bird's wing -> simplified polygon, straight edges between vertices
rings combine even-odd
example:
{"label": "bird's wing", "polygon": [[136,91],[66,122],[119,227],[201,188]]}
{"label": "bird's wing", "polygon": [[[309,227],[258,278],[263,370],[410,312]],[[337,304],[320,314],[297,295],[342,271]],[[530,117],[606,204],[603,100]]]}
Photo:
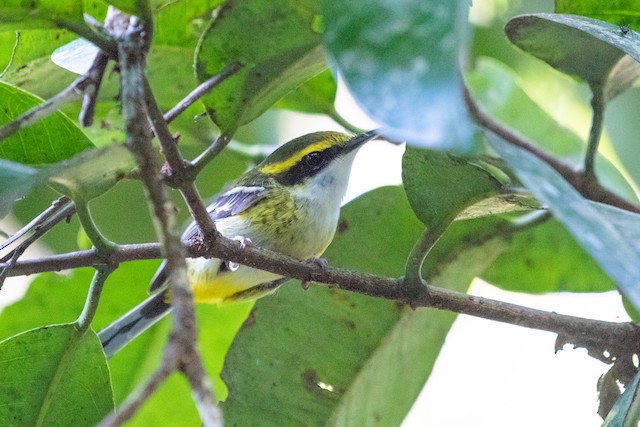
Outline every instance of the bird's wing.
{"label": "bird's wing", "polygon": [[240,186],[232,189],[224,193],[213,202],[208,208],[212,220],[216,220],[239,214],[256,203],[266,196],[266,191],[264,187],[260,186]]}
{"label": "bird's wing", "polygon": [[[207,209],[212,220],[214,221],[236,215],[244,211],[254,205],[265,197],[266,191],[265,187],[259,186],[238,186],[224,193],[217,198],[209,205]],[[161,265],[152,279],[148,291],[153,292],[162,287],[166,281],[167,277],[166,260]],[[182,241],[187,241],[194,238],[198,235],[199,230],[196,224],[192,223],[185,231],[182,236]]]}

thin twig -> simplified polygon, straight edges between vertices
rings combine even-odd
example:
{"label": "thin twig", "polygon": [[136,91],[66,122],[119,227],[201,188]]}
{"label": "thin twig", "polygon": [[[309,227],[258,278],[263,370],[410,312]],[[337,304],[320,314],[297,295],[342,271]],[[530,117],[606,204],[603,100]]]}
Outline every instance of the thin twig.
{"label": "thin twig", "polygon": [[[0,250],[4,249],[19,239],[33,229],[37,231],[41,225],[45,223],[48,219],[61,209],[65,207],[70,201],[65,195],[53,201],[51,205],[21,229],[15,233],[9,238],[7,240],[0,244]],[[0,258],[0,262],[6,259],[4,258]]]}
{"label": "thin twig", "polygon": [[133,417],[151,395],[157,390],[173,371],[174,367],[168,365],[162,364],[160,368],[156,370],[145,384],[140,388],[131,393],[119,407],[117,412],[112,412],[99,423],[97,427],[110,427],[123,425],[127,421]]}
{"label": "thin twig", "polygon": [[82,126],[87,127],[92,125],[95,113],[95,109],[99,91],[104,75],[109,58],[104,52],[100,51],[96,56],[90,68],[86,74],[91,78],[93,84],[88,86],[85,90],[81,110],[79,116],[79,121]]}
{"label": "thin twig", "polygon": [[91,282],[87,298],[84,308],[76,322],[77,328],[83,332],[88,330],[97,310],[99,301],[105,281],[109,276],[117,267],[117,265],[103,265],[98,267],[97,267]]}
{"label": "thin twig", "polygon": [[213,242],[217,239],[219,234],[205,207],[193,181],[195,177],[190,174],[187,168],[187,164],[182,157],[154,96],[148,80],[146,77],[144,86],[147,109],[152,127],[161,144],[162,150],[170,168],[170,174],[169,178],[176,183],[194,219],[208,242]]}
{"label": "thin twig", "polygon": [[221,83],[239,71],[242,67],[242,65],[238,63],[233,63],[223,71],[202,83],[191,92],[170,110],[164,114],[165,120],[169,123],[199,99]]}
{"label": "thin twig", "polygon": [[610,205],[636,213],[640,213],[640,207],[620,197],[603,187],[596,181],[588,179],[583,172],[577,171],[536,147],[520,135],[514,132],[508,128],[497,122],[482,110],[470,93],[468,88],[464,87],[464,98],[468,109],[473,119],[483,128],[495,134],[511,144],[529,152],[537,157],[554,169],[579,192],[587,199]]}
{"label": "thin twig", "polygon": [[5,280],[8,276],[12,268],[18,260],[26,251],[31,245],[63,219],[68,217],[73,214],[75,208],[66,197],[61,197],[46,210],[27,225],[20,230],[0,246],[0,250],[6,247],[21,237],[30,230],[33,229],[33,233],[5,256],[0,259],[0,261],[8,261],[6,267],[0,269],[0,291],[2,288]]}
{"label": "thin twig", "polygon": [[221,133],[218,137],[208,148],[195,159],[191,163],[192,172],[195,176],[212,160],[225,148],[231,139],[231,136],[224,133]]}

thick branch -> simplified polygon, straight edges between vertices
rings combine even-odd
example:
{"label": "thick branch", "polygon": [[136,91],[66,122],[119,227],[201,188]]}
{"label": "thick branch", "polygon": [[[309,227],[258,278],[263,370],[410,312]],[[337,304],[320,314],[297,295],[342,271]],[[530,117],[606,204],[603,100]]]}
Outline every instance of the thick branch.
{"label": "thick branch", "polygon": [[[280,254],[254,247],[239,248],[236,241],[221,238],[211,248],[200,242],[189,243],[188,249],[191,256],[218,257],[304,281],[311,281],[333,285],[342,289],[372,296],[395,300],[418,307],[430,307],[560,334],[575,344],[597,344],[601,347],[607,347],[612,352],[637,349],[640,345],[640,328],[630,323],[618,323],[593,320],[553,313],[452,291],[431,285],[428,292],[413,298],[406,293],[401,285],[401,279],[383,277],[332,268],[320,269],[302,261],[295,260]],[[25,274],[99,264],[105,262],[93,250],[52,256],[36,260],[18,262],[11,272],[12,275]],[[123,262],[132,260],[160,258],[159,244],[123,245],[111,256],[110,262]]]}

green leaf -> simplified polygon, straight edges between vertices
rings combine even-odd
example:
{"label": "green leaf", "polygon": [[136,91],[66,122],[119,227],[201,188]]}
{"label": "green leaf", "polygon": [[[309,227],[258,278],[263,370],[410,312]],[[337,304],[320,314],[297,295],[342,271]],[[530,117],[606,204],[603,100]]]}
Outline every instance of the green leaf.
{"label": "green leaf", "polygon": [[[4,70],[3,79],[21,86],[23,85],[14,81],[12,75],[19,72],[19,70],[31,61],[51,55],[53,50],[71,41],[77,37],[76,35],[67,30],[58,28],[47,30],[22,30],[18,33],[14,31],[6,31],[0,32],[0,70]],[[33,78],[20,72],[24,79]],[[12,66],[6,69],[9,64]]]}
{"label": "green leaf", "polygon": [[38,183],[40,179],[37,171],[21,164],[0,159],[0,218],[4,217],[12,208],[16,201],[28,193],[34,185]]}
{"label": "green leaf", "polygon": [[63,26],[77,26],[84,25],[83,10],[83,2],[80,0],[33,0],[29,1],[15,0],[4,0],[0,8],[0,30],[28,29],[47,28]]}
{"label": "green leaf", "polygon": [[164,3],[158,8],[154,17],[154,45],[179,46],[187,46],[191,48],[191,60],[193,60],[193,49],[196,45],[198,40],[205,29],[211,16],[211,11],[222,3],[222,0],[158,0]]}
{"label": "green leaf", "polygon": [[[289,283],[272,296],[260,299],[230,348],[222,375],[229,388],[229,398],[222,404],[227,424],[236,425],[340,425],[346,422],[355,425],[400,425],[428,377],[455,314],[431,310],[410,310],[393,302],[315,285],[304,293],[296,283]],[[389,276],[402,275],[403,263],[422,227],[412,214],[400,189],[388,187],[369,192],[343,208],[338,232],[326,255],[332,265]],[[435,277],[438,283],[454,289],[465,290],[474,276],[491,262],[504,244],[465,251],[464,262],[452,263]]]}
{"label": "green leaf", "polygon": [[494,148],[506,161],[530,191],[551,210],[554,215],[613,280],[621,291],[632,303],[637,310],[640,306],[640,290],[637,285],[640,281],[640,265],[636,262],[640,257],[640,215],[634,214],[609,206],[587,201],[553,169],[535,156],[500,139],[492,136],[491,143]]}
{"label": "green leaf", "polygon": [[335,114],[334,105],[337,87],[336,83],[329,69],[325,71],[296,88],[275,104],[275,108],[279,108],[309,113],[317,113],[329,115]]}
{"label": "green leaf", "polygon": [[[318,18],[313,8],[304,2],[289,0],[277,0],[266,2],[259,0],[248,0],[240,2],[228,1],[220,7],[214,20],[201,39],[196,54],[196,73],[199,80],[203,81],[221,72],[236,62],[243,67],[232,77],[225,81],[203,98],[212,119],[225,133],[233,133],[238,127],[251,121],[264,112],[289,91],[320,72],[325,68],[324,54],[320,44],[322,38],[314,26]],[[260,30],[260,37],[256,38],[251,28]]]}
{"label": "green leaf", "polygon": [[530,14],[514,18],[507,23],[505,30],[508,37],[515,45],[559,70],[570,75],[579,77],[589,83],[591,87],[603,86],[614,67],[626,54],[640,62],[640,45],[631,37],[621,32],[619,26],[594,19],[580,16],[556,14]]}
{"label": "green leaf", "polygon": [[603,292],[615,289],[615,284],[611,279],[593,260],[561,224],[556,221],[550,221],[532,228],[520,231],[514,235],[507,250],[501,254],[488,270],[482,275],[483,279],[506,290],[533,293],[562,292]]}
{"label": "green leaf", "polygon": [[136,168],[137,164],[133,155],[124,145],[113,145],[104,148],[87,151],[52,167],[52,172],[49,179],[52,186],[71,198],[87,201],[104,193]]}
{"label": "green leaf", "polygon": [[601,427],[636,427],[640,421],[640,401],[639,397],[640,377],[640,372],[638,372],[630,383],[626,387],[624,392],[614,405]]}
{"label": "green leaf", "polygon": [[502,184],[497,178],[482,167],[480,162],[471,161],[445,153],[410,147],[407,147],[403,159],[403,184],[412,209],[421,221],[428,227],[451,222],[457,217],[463,219],[514,211],[536,209],[536,204],[528,196],[509,192],[508,187]]}
{"label": "green leaf", "polygon": [[95,425],[109,412],[114,409],[109,373],[103,351],[98,338],[93,332],[79,333],[73,324],[48,326],[29,331],[4,341],[0,343],[0,394],[5,397],[0,409],[0,425]]}
{"label": "green leaf", "polygon": [[437,149],[471,150],[472,146],[470,128],[459,87],[458,62],[464,51],[462,30],[466,24],[468,1],[404,0],[392,2],[381,0],[363,2],[342,0],[324,2],[325,28],[325,39],[329,50],[352,93],[365,111],[385,128],[385,133],[394,139]]}
{"label": "green leaf", "polygon": [[[640,17],[637,12],[637,4],[636,0],[619,0],[603,2],[599,0],[555,0],[555,12],[565,14],[582,15],[619,25],[620,27],[625,26],[636,28],[640,26]],[[620,28],[620,33],[624,32],[624,28]]]}
{"label": "green leaf", "polygon": [[[33,165],[57,162],[70,157],[93,145],[80,130],[63,113],[56,113],[39,121],[28,128],[23,129],[5,139],[0,141],[0,158]],[[39,104],[42,100],[14,86],[0,82],[0,124],[5,124],[11,121],[29,109]]]}
{"label": "green leaf", "polygon": [[[226,422],[232,425],[283,425],[296,424],[317,425],[325,423],[353,380],[359,369],[375,350],[378,344],[400,318],[404,310],[392,302],[315,286],[304,292],[293,283],[288,283],[272,296],[259,300],[247,321],[236,337],[229,351],[223,372],[223,379],[229,388],[229,396],[223,407]],[[404,259],[421,228],[409,210],[401,192],[396,188],[384,188],[367,194],[343,208],[339,231],[325,256],[330,262],[346,268],[356,268],[387,275],[400,275]],[[377,244],[368,245],[372,230],[376,230]]]}
{"label": "green leaf", "polygon": [[[522,88],[515,73],[502,63],[488,58],[483,58],[478,61],[475,69],[466,76],[468,86],[474,98],[485,112],[497,120],[515,129],[537,146],[550,153],[577,167],[582,167],[585,144],[575,133],[561,126],[528,96]],[[623,174],[605,157],[598,152],[596,164],[597,176],[606,187],[629,200],[638,200],[634,190]]]}

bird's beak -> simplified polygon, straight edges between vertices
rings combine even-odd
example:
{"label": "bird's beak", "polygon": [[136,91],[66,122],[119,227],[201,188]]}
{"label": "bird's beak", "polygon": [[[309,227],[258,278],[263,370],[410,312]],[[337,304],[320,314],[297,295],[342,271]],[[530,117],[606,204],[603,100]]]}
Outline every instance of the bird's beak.
{"label": "bird's beak", "polygon": [[365,143],[379,136],[377,129],[359,134],[350,139],[347,143],[344,148],[344,152],[347,153],[360,147]]}

